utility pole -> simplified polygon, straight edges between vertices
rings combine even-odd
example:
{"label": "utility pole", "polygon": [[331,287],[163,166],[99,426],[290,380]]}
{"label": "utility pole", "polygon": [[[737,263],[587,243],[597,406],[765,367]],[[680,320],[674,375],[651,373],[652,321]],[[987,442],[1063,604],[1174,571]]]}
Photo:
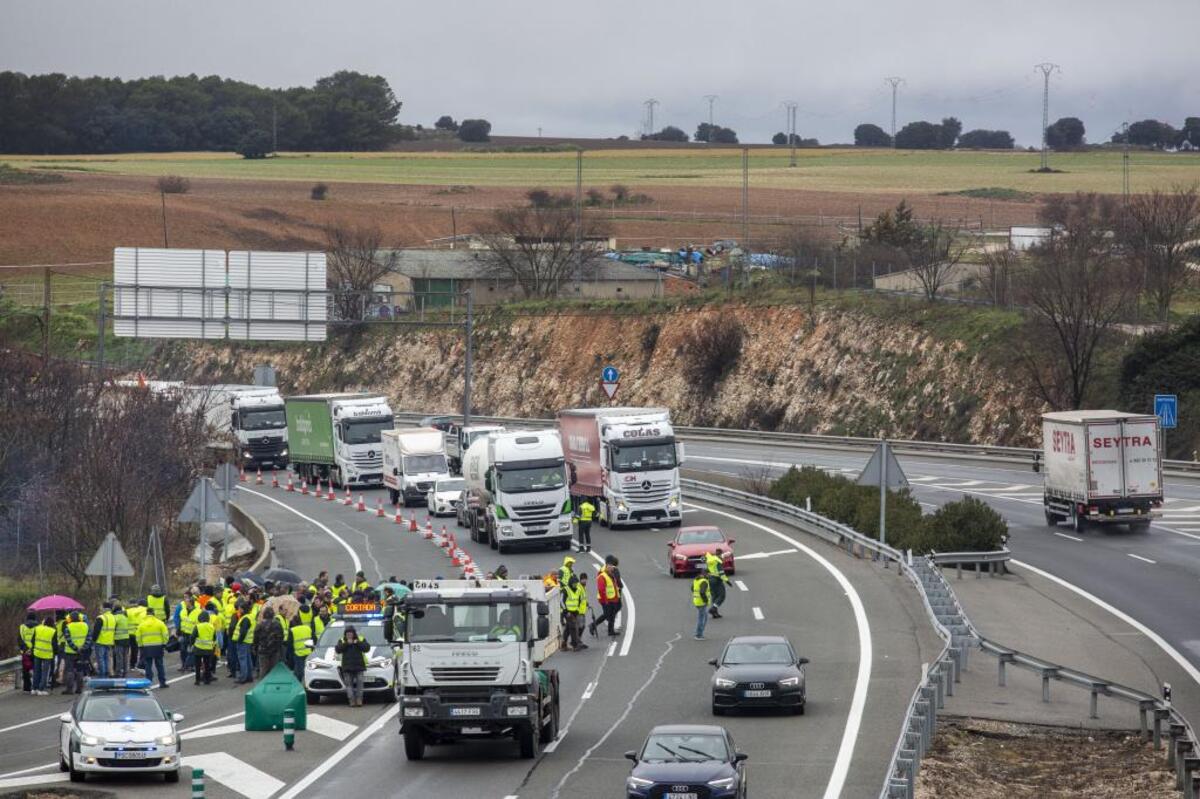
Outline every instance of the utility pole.
{"label": "utility pole", "polygon": [[786,127],[788,131],[788,140],[791,147],[789,167],[797,167],[796,148],[796,119],[798,103],[794,101],[785,101],[784,105],[787,112],[787,122]]}
{"label": "utility pole", "polygon": [[901,77],[895,76],[891,76],[884,79],[886,83],[890,84],[892,92],[891,132],[892,144],[893,150],[896,146],[895,140],[896,134],[896,122],[897,94],[899,86],[903,85],[906,81]]}
{"label": "utility pole", "polygon": [[574,248],[575,260],[575,292],[577,297],[580,296],[583,264],[582,247],[582,179],[583,149],[577,150],[576,167],[575,214]]}
{"label": "utility pole", "polygon": [[643,105],[646,107],[646,135],[654,134],[654,110],[655,106],[661,104],[657,99],[651,98],[644,101]]}
{"label": "utility pole", "polygon": [[1125,122],[1122,127],[1123,135],[1122,162],[1122,196],[1123,206],[1128,207],[1130,196],[1130,162],[1129,139],[1128,135],[1129,123]]}
{"label": "utility pole", "polygon": [[709,110],[710,142],[711,144],[711,130],[714,125],[714,105],[719,96],[715,94],[709,94],[704,96],[704,99],[708,102]]}
{"label": "utility pole", "polygon": [[163,236],[163,245],[164,249],[168,248],[167,221],[165,202],[165,192],[160,190]]}
{"label": "utility pole", "polygon": [[473,350],[473,303],[472,294],[468,289],[465,293],[466,307],[466,318],[464,327],[465,343],[463,406],[463,426],[469,426],[471,422],[472,394]]}
{"label": "utility pole", "polygon": [[278,149],[277,140],[277,109],[273,101],[272,110],[272,153],[276,153]]}
{"label": "utility pole", "polygon": [[750,256],[750,239],[748,215],[749,195],[748,188],[749,148],[743,146],[742,151],[742,237],[741,248],[743,253],[742,258],[743,272],[745,273],[748,268]]}
{"label": "utility pole", "polygon": [[1044,62],[1034,66],[1035,71],[1040,71],[1043,75],[1044,81],[1041,146],[1041,171],[1048,171],[1048,155],[1046,131],[1049,124],[1048,98],[1050,78],[1053,73],[1057,72],[1061,73],[1061,68],[1056,64],[1049,62]]}
{"label": "utility pole", "polygon": [[43,269],[43,294],[42,345],[43,367],[47,367],[49,363],[50,351],[50,331],[52,307],[52,289],[51,285],[52,275],[48,267]]}

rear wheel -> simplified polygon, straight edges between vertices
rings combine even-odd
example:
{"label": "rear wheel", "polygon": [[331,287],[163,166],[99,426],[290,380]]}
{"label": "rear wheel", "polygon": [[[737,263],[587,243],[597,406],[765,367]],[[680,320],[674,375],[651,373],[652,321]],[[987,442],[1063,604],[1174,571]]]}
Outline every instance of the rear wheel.
{"label": "rear wheel", "polygon": [[1131,523],[1129,525],[1131,532],[1143,533],[1149,529],[1151,522],[1148,520],[1144,520]]}
{"label": "rear wheel", "polygon": [[399,505],[400,497],[399,492],[395,489],[389,488],[388,491],[390,501],[393,506]]}
{"label": "rear wheel", "polygon": [[1084,532],[1087,523],[1085,518],[1079,515],[1077,509],[1073,509],[1071,518],[1072,526],[1075,532]]}
{"label": "rear wheel", "polygon": [[425,740],[421,731],[413,728],[405,729],[404,736],[404,741],[405,753],[408,760],[413,761],[417,761],[423,759],[425,747]]}
{"label": "rear wheel", "polygon": [[1058,515],[1054,513],[1047,507],[1045,510],[1045,521],[1048,526],[1053,527],[1057,525],[1061,519]]}

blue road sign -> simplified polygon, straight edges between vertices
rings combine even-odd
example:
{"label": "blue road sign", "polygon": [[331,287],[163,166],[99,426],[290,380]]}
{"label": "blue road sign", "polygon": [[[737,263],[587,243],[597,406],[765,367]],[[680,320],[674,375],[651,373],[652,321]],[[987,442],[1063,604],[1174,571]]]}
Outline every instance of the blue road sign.
{"label": "blue road sign", "polygon": [[616,367],[610,365],[603,368],[601,376],[602,382],[609,383],[616,383],[619,379],[619,372]]}
{"label": "blue road sign", "polygon": [[1161,427],[1164,429],[1172,429],[1177,427],[1178,415],[1178,404],[1177,395],[1169,395],[1162,394],[1154,396],[1154,408],[1155,415],[1159,417]]}

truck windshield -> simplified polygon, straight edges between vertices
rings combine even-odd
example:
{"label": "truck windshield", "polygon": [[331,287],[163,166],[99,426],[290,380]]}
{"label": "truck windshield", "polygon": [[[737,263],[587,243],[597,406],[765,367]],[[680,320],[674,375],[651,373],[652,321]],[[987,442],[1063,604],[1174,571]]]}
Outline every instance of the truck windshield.
{"label": "truck windshield", "polygon": [[280,407],[276,408],[248,409],[240,411],[240,425],[242,430],[258,430],[281,429],[287,426],[284,409]]}
{"label": "truck windshield", "polygon": [[449,472],[445,456],[440,453],[422,455],[408,455],[403,457],[403,470],[405,474],[436,473],[444,474]]}
{"label": "truck windshield", "polygon": [[533,466],[522,468],[506,467],[498,470],[499,490],[506,493],[517,493],[550,490],[561,488],[565,483],[562,461],[541,466]]}
{"label": "truck windshield", "polygon": [[651,443],[640,442],[612,448],[613,458],[613,469],[618,472],[640,471],[677,468],[675,442]]}
{"label": "truck windshield", "polygon": [[458,643],[498,641],[516,641],[525,640],[527,632],[524,605],[499,602],[493,605],[481,604],[433,604],[423,607],[421,612],[408,613],[406,643],[419,643],[454,642]]}
{"label": "truck windshield", "polygon": [[347,419],[344,423],[344,442],[348,445],[381,443],[381,431],[393,429],[394,422],[392,417],[384,417],[369,419]]}

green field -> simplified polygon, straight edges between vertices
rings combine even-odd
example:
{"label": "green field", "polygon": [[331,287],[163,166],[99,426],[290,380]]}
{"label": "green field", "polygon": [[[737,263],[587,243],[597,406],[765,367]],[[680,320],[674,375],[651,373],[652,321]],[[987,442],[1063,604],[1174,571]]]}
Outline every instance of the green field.
{"label": "green field", "polygon": [[[286,153],[270,159],[246,160],[228,153],[184,153],[89,156],[3,156],[0,160],[18,167],[141,175],[175,174],[197,178],[528,187],[572,186],[575,178],[575,155],[568,152],[532,153],[481,152],[389,153]],[[1040,156],[1029,152],[911,151],[837,149],[799,150],[798,167],[789,168],[787,148],[750,150],[751,183],[754,187],[819,191],[939,193],[993,188],[1033,193],[1083,191],[1118,193],[1121,189],[1121,153],[1111,151],[1053,154],[1050,165],[1062,173],[1036,174]],[[727,148],[708,150],[602,150],[584,153],[584,182],[589,185],[621,183],[631,186],[741,186],[741,150]],[[1138,152],[1131,154],[1131,185],[1133,192],[1200,181],[1200,155]]]}

